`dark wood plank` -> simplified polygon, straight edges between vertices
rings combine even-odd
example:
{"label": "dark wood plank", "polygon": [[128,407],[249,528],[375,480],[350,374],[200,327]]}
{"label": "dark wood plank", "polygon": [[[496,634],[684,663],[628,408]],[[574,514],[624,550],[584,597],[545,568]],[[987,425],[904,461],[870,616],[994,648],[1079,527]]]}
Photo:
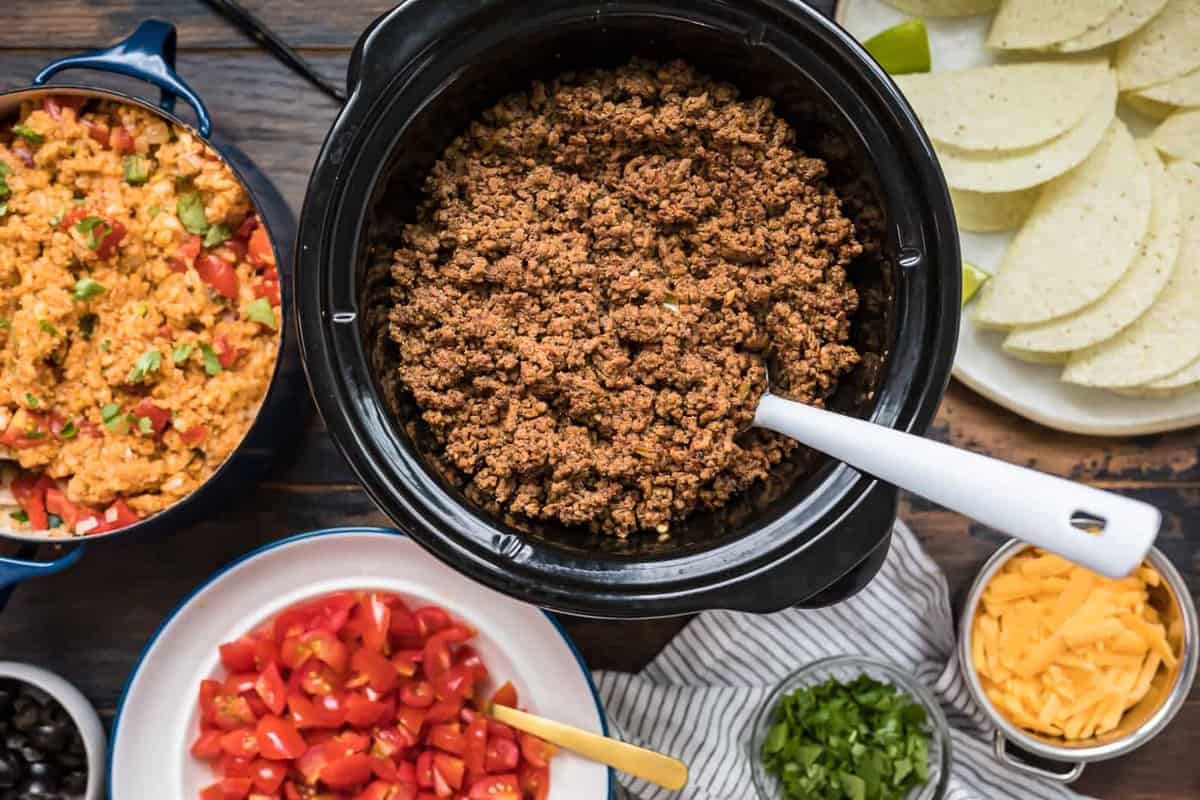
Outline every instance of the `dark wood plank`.
{"label": "dark wood plank", "polygon": [[[17,0],[5,4],[5,24],[0,27],[0,48],[90,48],[109,43],[127,34],[141,21],[150,18],[163,19],[177,24],[181,48],[237,49],[252,46],[250,41],[200,0],[108,0],[102,4],[78,0]],[[321,48],[349,48],[372,20],[396,5],[395,0],[357,0],[353,3],[334,3],[303,0],[243,0],[243,4],[296,47]]]}

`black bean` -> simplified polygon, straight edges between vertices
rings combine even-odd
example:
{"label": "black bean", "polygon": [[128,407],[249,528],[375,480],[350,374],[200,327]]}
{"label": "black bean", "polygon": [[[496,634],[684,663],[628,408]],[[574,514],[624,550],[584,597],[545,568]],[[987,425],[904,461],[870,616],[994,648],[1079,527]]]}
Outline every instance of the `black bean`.
{"label": "black bean", "polygon": [[63,778],[61,785],[63,791],[73,794],[81,794],[86,790],[87,784],[87,774],[79,769],[66,774]]}
{"label": "black bean", "polygon": [[10,788],[16,786],[23,778],[24,768],[21,760],[7,751],[0,751],[0,788]]}
{"label": "black bean", "polygon": [[32,763],[46,760],[45,753],[31,744],[28,744],[18,750],[20,755],[27,763]]}
{"label": "black bean", "polygon": [[28,773],[31,779],[38,779],[49,785],[56,786],[61,776],[61,769],[55,763],[48,761],[31,763],[28,768]]}
{"label": "black bean", "polygon": [[39,708],[35,705],[30,705],[23,708],[18,708],[12,720],[13,726],[19,731],[26,732],[30,731],[39,724]]}
{"label": "black bean", "polygon": [[30,780],[21,785],[19,789],[19,795],[20,800],[58,800],[56,789],[49,786],[38,780]]}
{"label": "black bean", "polygon": [[65,768],[70,769],[78,769],[86,767],[87,763],[86,754],[69,751],[65,751],[58,754],[56,759],[59,764]]}
{"label": "black bean", "polygon": [[14,752],[19,750],[28,743],[28,739],[24,734],[17,732],[10,732],[4,739],[3,745],[6,749]]}
{"label": "black bean", "polygon": [[30,734],[30,740],[37,747],[49,753],[57,753],[65,747],[68,737],[68,732],[62,725],[50,723],[43,723],[34,729]]}

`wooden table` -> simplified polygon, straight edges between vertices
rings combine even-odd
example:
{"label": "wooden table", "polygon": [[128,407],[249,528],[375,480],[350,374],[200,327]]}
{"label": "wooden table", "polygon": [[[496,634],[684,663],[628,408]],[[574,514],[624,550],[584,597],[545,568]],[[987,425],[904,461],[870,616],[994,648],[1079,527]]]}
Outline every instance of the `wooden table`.
{"label": "wooden table", "polygon": [[[0,621],[0,659],[29,661],[59,672],[81,687],[105,715],[111,715],[129,670],[158,621],[194,586],[217,567],[248,549],[290,533],[336,525],[388,523],[357,485],[312,408],[302,441],[278,453],[271,479],[227,508],[215,509],[210,520],[170,537],[122,539],[94,550],[72,571],[21,586]],[[333,103],[261,51],[196,0],[10,0],[0,22],[0,90],[24,86],[39,67],[55,57],[112,42],[152,15],[179,25],[179,69],[208,102],[218,131],[242,147],[276,183],[295,210],[300,208],[310,166],[338,109]],[[1200,589],[1200,452],[1195,431],[1115,441],[1055,433],[1020,419],[954,383],[930,434],[942,441],[1140,497],[1163,508],[1168,523],[1159,544],[1188,577],[1193,593]],[[1194,690],[1184,710],[1152,746],[1119,760],[1089,767],[1078,787],[1091,795],[1112,798],[1200,798],[1200,695]],[[342,79],[350,48],[361,30],[393,0],[329,3],[312,0],[246,0],[248,4],[331,78]],[[1001,537],[916,497],[902,502],[902,513],[949,576],[952,591],[958,596]],[[566,623],[593,668],[637,670],[680,628],[684,620],[621,623],[570,620]]]}

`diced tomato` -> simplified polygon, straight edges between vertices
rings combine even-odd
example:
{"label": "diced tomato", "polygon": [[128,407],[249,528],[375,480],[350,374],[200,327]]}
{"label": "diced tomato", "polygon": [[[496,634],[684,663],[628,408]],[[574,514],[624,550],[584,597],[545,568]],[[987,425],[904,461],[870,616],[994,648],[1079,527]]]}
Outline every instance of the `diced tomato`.
{"label": "diced tomato", "polygon": [[48,414],[36,413],[23,408],[17,408],[0,438],[0,444],[12,449],[23,449],[35,447],[46,444],[51,433],[51,419]]}
{"label": "diced tomato", "polygon": [[223,732],[219,730],[207,729],[202,731],[193,744],[190,751],[193,756],[206,760],[216,759],[222,753],[221,742]]}
{"label": "diced tomato", "polygon": [[[224,681],[203,680],[200,691],[201,731],[192,745],[193,756],[213,762],[223,780],[237,780],[230,790],[245,793],[244,800],[546,800],[549,789],[548,761],[556,749],[488,718],[477,705],[476,690],[489,673],[479,654],[468,642],[475,632],[434,606],[410,612],[398,597],[380,592],[340,593],[288,609],[267,626],[221,648],[222,665],[229,671]],[[508,684],[494,698],[517,704],[516,691]],[[400,648],[389,658],[386,651],[393,646]]]}
{"label": "diced tomato", "polygon": [[89,531],[89,535],[108,532],[126,527],[139,521],[137,514],[131,510],[123,499],[118,499],[100,516],[98,526]]}
{"label": "diced tomato", "polygon": [[487,743],[485,762],[485,770],[490,773],[496,773],[512,771],[518,766],[521,756],[521,752],[517,744],[510,740],[499,737],[492,737]]}
{"label": "diced tomato", "polygon": [[235,238],[242,241],[248,241],[255,229],[259,228],[259,222],[258,217],[252,213],[247,215],[234,233]]}
{"label": "diced tomato", "polygon": [[281,298],[280,287],[278,279],[264,278],[254,285],[253,290],[256,298],[267,298],[272,306],[277,307],[281,306]]}
{"label": "diced tomato", "polygon": [[395,713],[394,705],[384,701],[371,700],[355,691],[348,694],[345,701],[347,723],[353,726],[363,728],[378,724],[390,715]]}
{"label": "diced tomato", "polygon": [[460,723],[442,723],[431,727],[428,736],[428,745],[457,756],[462,756],[466,749],[466,742]]}
{"label": "diced tomato", "polygon": [[470,800],[521,800],[521,792],[517,775],[513,774],[505,774],[503,775],[490,775],[473,780],[467,796]]}
{"label": "diced tomato", "polygon": [[233,348],[224,335],[218,335],[215,340],[215,349],[220,363],[223,369],[230,369],[236,364],[237,360],[245,354],[245,350]]}
{"label": "diced tomato", "polygon": [[201,252],[203,239],[198,235],[190,235],[178,249],[175,256],[171,259],[170,264],[172,270],[178,272],[185,272],[194,265],[196,259]]}
{"label": "diced tomato", "polygon": [[259,744],[253,728],[240,728],[228,732],[222,736],[221,741],[222,750],[231,755],[246,758],[252,758],[259,754]]}
{"label": "diced tomato", "polygon": [[287,704],[287,692],[285,683],[276,664],[272,661],[257,677],[254,688],[258,695],[269,710],[276,715],[282,714]]}
{"label": "diced tomato", "polygon": [[549,792],[550,780],[548,767],[536,767],[530,764],[523,764],[518,773],[519,787],[529,800],[546,800]]}
{"label": "diced tomato", "polygon": [[232,300],[238,300],[238,278],[235,268],[227,262],[209,253],[205,253],[195,258],[195,268],[201,279],[210,286],[220,295]]}
{"label": "diced tomato", "polygon": [[262,669],[264,665],[274,660],[273,648],[270,642],[254,636],[244,636],[237,640],[220,645],[219,650],[222,663],[227,669],[236,672],[250,672]]}
{"label": "diced tomato", "polygon": [[109,143],[112,149],[121,154],[125,154],[133,152],[135,148],[134,136],[123,125],[118,125],[110,131]]}
{"label": "diced tomato", "polygon": [[556,754],[557,750],[554,746],[530,734],[520,733],[518,737],[522,757],[535,767],[547,767],[551,758]]}
{"label": "diced tomato", "polygon": [[423,649],[423,668],[430,677],[436,678],[451,667],[453,663],[453,659],[450,646],[468,640],[474,635],[473,631],[463,626],[453,625],[431,635],[427,640]]}
{"label": "diced tomato", "polygon": [[394,664],[379,652],[369,648],[361,648],[355,651],[351,659],[351,668],[361,681],[360,685],[368,685],[377,692],[386,693],[394,689],[399,680],[399,673]]}
{"label": "diced tomato", "polygon": [[200,444],[207,438],[208,430],[205,425],[195,425],[180,432],[180,438],[182,442],[190,446],[195,446]]}
{"label": "diced tomato", "polygon": [[110,129],[108,123],[103,121],[93,121],[86,123],[89,137],[98,143],[107,150],[110,144]]}
{"label": "diced tomato", "polygon": [[160,435],[171,421],[171,411],[157,405],[148,398],[144,398],[133,408],[133,414],[138,418],[149,418],[152,432],[156,436]]}
{"label": "diced tomato", "polygon": [[200,796],[200,800],[224,800],[224,791],[220,782],[208,786],[201,790]]}
{"label": "diced tomato", "polygon": [[282,762],[265,760],[260,758],[254,761],[251,767],[251,777],[256,788],[264,793],[273,793],[278,792],[287,774],[287,768]]}
{"label": "diced tomato", "polygon": [[488,743],[488,721],[486,717],[478,716],[467,725],[464,734],[464,759],[468,772],[475,775],[483,774],[486,770],[486,758]]}
{"label": "diced tomato", "polygon": [[371,758],[363,753],[356,753],[332,760],[320,771],[320,780],[331,787],[338,788],[347,788],[356,786],[367,782],[372,777]]}
{"label": "diced tomato", "polygon": [[105,229],[101,237],[97,242],[96,251],[98,257],[102,260],[106,260],[112,257],[127,234],[127,230],[121,222],[111,221]]}
{"label": "diced tomato", "polygon": [[49,522],[46,504],[48,490],[54,487],[53,481],[43,475],[36,475],[27,473],[19,476],[13,480],[10,489],[18,504],[27,515],[29,524],[33,530],[38,531],[46,530],[49,526]]}
{"label": "diced tomato", "polygon": [[48,95],[43,100],[43,107],[51,118],[56,121],[61,121],[63,116],[63,110],[70,109],[76,117],[88,98],[83,97],[66,95]]}
{"label": "diced tomato", "polygon": [[414,612],[419,634],[423,639],[451,625],[450,615],[443,609],[435,606],[425,606],[416,609]]}
{"label": "diced tomato", "polygon": [[256,729],[260,755],[269,760],[288,760],[298,758],[306,752],[307,748],[305,741],[293,723],[279,716],[269,715],[259,720]]}
{"label": "diced tomato", "polygon": [[275,265],[275,255],[265,228],[258,225],[251,233],[248,243],[248,257],[252,263],[263,266],[270,265]]}

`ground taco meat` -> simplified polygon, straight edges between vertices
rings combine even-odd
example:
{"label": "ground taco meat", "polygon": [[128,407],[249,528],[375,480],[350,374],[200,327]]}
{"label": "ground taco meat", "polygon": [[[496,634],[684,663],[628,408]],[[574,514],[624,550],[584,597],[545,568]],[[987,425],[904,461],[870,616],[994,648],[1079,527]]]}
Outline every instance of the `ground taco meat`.
{"label": "ground taco meat", "polygon": [[798,445],[785,437],[746,428],[752,417],[769,356],[774,389],[793,399],[820,405],[859,357],[847,343],[858,296],[846,277],[846,265],[862,251],[825,178],[825,164],[798,150],[793,131],[763,98],[740,100],[734,87],[714,82],[680,62],[662,65],[638,61],[617,70],[567,75],[501,101],[451,144],[426,181],[426,198],[395,255],[389,333],[399,353],[399,377],[476,501],[535,519],[560,521],[622,536],[645,529],[663,532],[698,508],[718,508],[766,474]]}
{"label": "ground taco meat", "polygon": [[279,346],[279,284],[271,244],[241,183],[214,151],[191,132],[141,108],[63,95],[23,104],[18,115],[0,126],[0,530],[49,531],[63,535],[105,532],[167,507],[202,484],[244,438],[270,382]]}

